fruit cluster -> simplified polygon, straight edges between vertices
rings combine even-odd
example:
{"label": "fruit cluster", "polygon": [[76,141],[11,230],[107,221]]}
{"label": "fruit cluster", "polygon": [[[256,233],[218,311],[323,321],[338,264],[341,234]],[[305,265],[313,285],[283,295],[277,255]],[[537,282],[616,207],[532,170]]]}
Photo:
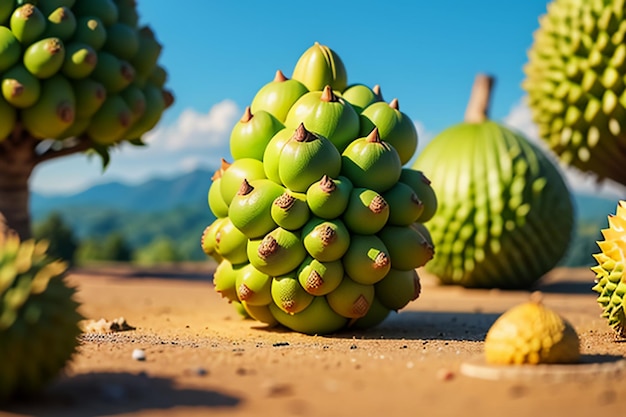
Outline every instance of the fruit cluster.
{"label": "fruit cluster", "polygon": [[275,78],[257,92],[242,118],[232,129],[230,141],[232,164],[223,160],[222,167],[215,174],[208,193],[209,207],[217,218],[202,234],[202,248],[220,262],[214,274],[215,288],[245,315],[270,325],[281,324],[293,330],[309,334],[333,332],[350,325],[363,328],[373,326],[385,319],[390,311],[400,309],[420,294],[420,284],[416,269],[426,264],[435,252],[424,224],[436,212],[437,200],[429,181],[422,172],[404,167],[416,150],[418,138],[414,123],[398,108],[398,101],[384,102],[379,87],[371,88],[362,84],[348,85],[345,67],[337,54],[326,46],[316,43],[298,59],[290,80],[279,70]]}
{"label": "fruit cluster", "polygon": [[0,376],[0,403],[14,396],[31,394],[39,390],[59,373],[71,357],[78,345],[79,321],[83,318],[77,311],[79,304],[74,298],[75,289],[67,285],[63,278],[67,266],[63,262],[51,259],[46,255],[47,243],[32,240],[21,241],[16,234],[3,231],[0,217],[0,301],[0,356],[4,359]]}
{"label": "fruit cluster", "polygon": [[2,93],[0,97],[0,141],[9,136],[18,124],[36,139],[63,139],[86,134],[95,145],[109,146],[124,139],[135,140],[154,126],[174,98],[163,87],[166,80],[166,72],[157,62],[162,48],[149,27],[140,25],[135,0],[7,0],[0,2],[0,80]]}

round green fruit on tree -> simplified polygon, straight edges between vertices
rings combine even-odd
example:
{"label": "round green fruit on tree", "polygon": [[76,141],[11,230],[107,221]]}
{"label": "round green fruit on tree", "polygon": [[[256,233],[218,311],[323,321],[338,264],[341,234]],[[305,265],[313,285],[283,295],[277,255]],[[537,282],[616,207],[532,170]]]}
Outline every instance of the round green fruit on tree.
{"label": "round green fruit on tree", "polygon": [[414,168],[421,170],[429,176],[439,204],[436,214],[426,223],[436,250],[436,255],[426,266],[427,270],[437,276],[443,284],[456,284],[468,287],[527,289],[561,260],[569,245],[574,222],[573,205],[570,193],[557,166],[536,146],[529,142],[524,136],[488,119],[487,114],[492,78],[480,74],[475,82],[465,121],[444,130],[427,145],[415,161]]}

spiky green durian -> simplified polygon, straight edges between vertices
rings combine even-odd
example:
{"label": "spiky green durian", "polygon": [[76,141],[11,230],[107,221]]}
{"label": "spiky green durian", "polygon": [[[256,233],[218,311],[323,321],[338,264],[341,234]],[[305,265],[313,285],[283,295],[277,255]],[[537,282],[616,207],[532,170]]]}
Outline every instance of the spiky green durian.
{"label": "spiky green durian", "polygon": [[43,241],[27,240],[21,242],[17,234],[4,233],[0,229],[0,355],[3,365],[0,374],[0,403],[13,397],[32,394],[40,390],[60,373],[71,358],[78,344],[77,336],[81,333],[78,324],[82,317],[77,311],[79,304],[74,298],[75,290],[64,281],[66,266],[64,262],[50,259],[47,255],[47,243]]}
{"label": "spiky green durian", "polygon": [[528,288],[556,265],[567,250],[574,223],[573,204],[569,191],[558,169],[545,154],[522,135],[488,119],[487,112],[492,78],[482,75],[477,78],[465,121],[443,131],[428,144],[415,161],[414,167],[426,173],[432,182],[439,204],[436,214],[426,223],[436,248],[436,256],[425,267],[445,284],[458,284],[466,287],[501,288]]}
{"label": "spiky green durian", "polygon": [[622,0],[554,0],[548,5],[547,12],[539,19],[539,27],[534,34],[534,41],[528,53],[528,61],[524,69],[526,76],[522,86],[528,94],[528,102],[534,121],[538,126],[540,136],[559,157],[562,162],[584,171],[596,174],[599,179],[609,178],[626,185],[626,149],[623,145],[626,138],[626,92],[624,88],[624,77],[626,73],[626,2]]}
{"label": "spiky green durian", "polygon": [[599,294],[597,301],[602,308],[602,317],[606,318],[609,324],[621,338],[626,338],[626,277],[624,273],[624,255],[626,251],[626,242],[624,238],[626,231],[626,200],[618,202],[616,213],[608,217],[609,228],[601,230],[604,240],[597,243],[601,252],[593,255],[598,264],[590,269],[596,274],[595,285],[592,289]]}

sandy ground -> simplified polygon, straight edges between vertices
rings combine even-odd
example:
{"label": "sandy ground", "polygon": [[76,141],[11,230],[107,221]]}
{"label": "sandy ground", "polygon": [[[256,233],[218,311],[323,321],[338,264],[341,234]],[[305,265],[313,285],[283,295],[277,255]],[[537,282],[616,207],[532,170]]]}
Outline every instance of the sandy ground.
{"label": "sandy ground", "polygon": [[[258,322],[243,319],[212,289],[210,264],[193,269],[176,267],[154,270],[141,270],[117,267],[73,271],[69,278],[78,288],[82,314],[89,319],[124,317],[136,330],[104,335],[84,334],[77,354],[63,375],[38,398],[8,405],[0,415],[23,416],[375,416],[421,415],[426,416],[562,416],[623,415],[626,408],[626,368],[621,366],[626,355],[626,343],[617,339],[600,314],[594,293],[590,290],[594,275],[587,269],[555,269],[536,287],[544,293],[544,303],[562,314],[578,331],[585,361],[596,363],[589,373],[588,365],[571,365],[565,369],[550,368],[517,375],[502,374],[496,381],[468,376],[463,370],[481,360],[484,335],[497,317],[508,308],[527,300],[529,291],[466,290],[454,287],[440,287],[421,270],[423,289],[421,297],[374,329],[363,331],[348,331],[329,336],[309,336],[279,329],[269,329]],[[135,348],[145,351],[145,361],[132,359]]]}

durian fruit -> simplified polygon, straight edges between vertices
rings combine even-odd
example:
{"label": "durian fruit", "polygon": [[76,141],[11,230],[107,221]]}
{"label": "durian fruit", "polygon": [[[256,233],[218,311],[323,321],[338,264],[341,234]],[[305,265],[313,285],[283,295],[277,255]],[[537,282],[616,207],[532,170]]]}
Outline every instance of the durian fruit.
{"label": "durian fruit", "polygon": [[43,388],[61,372],[73,355],[78,345],[79,321],[83,318],[77,311],[79,304],[74,298],[76,290],[64,281],[64,274],[67,267],[63,261],[52,260],[46,255],[47,245],[45,241],[26,240],[21,242],[17,234],[0,230],[0,357],[2,361],[0,376],[0,403],[19,396],[25,396],[36,393]]}
{"label": "durian fruit", "polygon": [[601,252],[593,255],[598,264],[590,269],[596,274],[595,285],[592,289],[598,293],[598,302],[602,309],[602,317],[606,318],[609,324],[616,332],[619,337],[626,338],[626,277],[624,273],[624,255],[626,251],[626,200],[618,202],[616,213],[608,217],[609,228],[601,230],[604,240],[597,243]]}
{"label": "durian fruit", "polygon": [[437,276],[442,284],[453,284],[469,287],[519,289],[527,289],[558,263],[567,250],[574,223],[573,203],[568,189],[559,170],[545,154],[521,134],[487,118],[487,114],[493,78],[479,73],[476,79],[464,121],[442,131],[426,146],[415,161],[413,167],[426,173],[439,200],[437,212],[426,224],[438,253],[426,266],[426,270]]}
{"label": "durian fruit", "polygon": [[484,350],[486,362],[495,365],[517,365],[560,364],[578,363],[580,356],[579,337],[571,324],[557,313],[543,304],[539,293],[532,293],[530,301],[514,306],[502,314],[489,329],[484,342]]}
{"label": "durian fruit", "polygon": [[534,41],[528,52],[528,61],[524,69],[526,76],[522,86],[528,94],[528,103],[541,137],[564,164],[573,166],[584,172],[592,173],[600,180],[607,178],[626,185],[626,93],[625,89],[626,63],[626,2],[622,0],[554,0],[548,4],[547,11],[539,20],[539,26],[534,35]]}
{"label": "durian fruit", "polygon": [[[202,232],[201,243],[205,253],[219,262],[213,278],[215,290],[237,307],[242,306],[251,318],[270,325],[281,325],[295,331],[310,334],[332,333],[345,328],[363,329],[379,324],[393,311],[397,311],[419,297],[421,286],[416,269],[425,265],[435,253],[424,222],[437,211],[437,199],[426,176],[402,164],[412,157],[417,145],[417,132],[409,117],[399,111],[398,101],[384,102],[378,86],[370,88],[363,84],[348,84],[346,69],[338,54],[327,46],[315,42],[297,61],[290,79],[281,71],[255,94],[244,118],[234,127],[230,145],[234,159],[231,163],[224,163],[213,177],[208,193],[209,207],[217,219]],[[246,259],[234,258],[225,245],[224,224],[232,224],[246,239]],[[271,297],[267,297],[267,278],[271,281]]]}

